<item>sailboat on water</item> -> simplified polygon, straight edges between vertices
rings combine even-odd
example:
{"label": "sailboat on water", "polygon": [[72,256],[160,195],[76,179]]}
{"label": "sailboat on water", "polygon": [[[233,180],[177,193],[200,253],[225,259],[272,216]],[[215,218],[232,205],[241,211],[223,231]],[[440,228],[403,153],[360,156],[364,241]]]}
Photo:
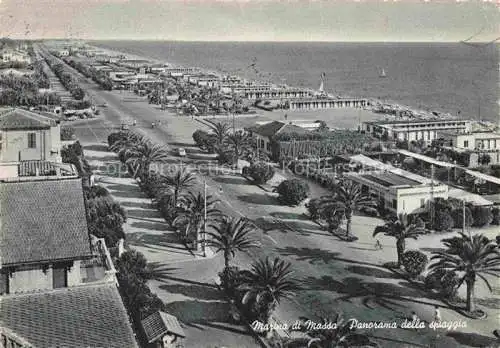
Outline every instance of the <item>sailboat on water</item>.
{"label": "sailboat on water", "polygon": [[379,74],[379,77],[382,78],[386,78],[387,76],[387,75],[384,68],[382,68]]}

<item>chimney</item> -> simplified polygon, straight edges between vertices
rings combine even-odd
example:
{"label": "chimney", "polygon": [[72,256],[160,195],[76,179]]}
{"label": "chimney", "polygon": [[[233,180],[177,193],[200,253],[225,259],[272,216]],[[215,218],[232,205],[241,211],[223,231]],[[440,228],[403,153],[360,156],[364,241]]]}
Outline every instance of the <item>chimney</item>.
{"label": "chimney", "polygon": [[124,252],[124,240],[122,237],[120,240],[119,238],[118,245],[118,257],[122,257],[121,256]]}

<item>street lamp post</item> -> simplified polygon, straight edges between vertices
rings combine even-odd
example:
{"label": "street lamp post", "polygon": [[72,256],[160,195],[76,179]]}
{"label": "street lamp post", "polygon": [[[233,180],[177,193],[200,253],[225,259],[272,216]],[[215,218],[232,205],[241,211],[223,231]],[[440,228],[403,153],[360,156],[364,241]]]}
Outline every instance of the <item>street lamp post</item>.
{"label": "street lamp post", "polygon": [[204,181],[204,213],[203,230],[202,247],[203,257],[206,257],[206,231],[207,211],[207,184],[205,179]]}

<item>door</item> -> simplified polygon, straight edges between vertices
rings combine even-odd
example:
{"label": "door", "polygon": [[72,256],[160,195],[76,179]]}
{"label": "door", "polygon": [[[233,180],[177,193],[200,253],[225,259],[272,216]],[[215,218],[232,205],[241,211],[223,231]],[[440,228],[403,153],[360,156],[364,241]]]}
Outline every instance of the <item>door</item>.
{"label": "door", "polygon": [[64,266],[56,266],[58,265],[54,266],[52,270],[53,278],[53,288],[60,288],[67,287],[67,268]]}

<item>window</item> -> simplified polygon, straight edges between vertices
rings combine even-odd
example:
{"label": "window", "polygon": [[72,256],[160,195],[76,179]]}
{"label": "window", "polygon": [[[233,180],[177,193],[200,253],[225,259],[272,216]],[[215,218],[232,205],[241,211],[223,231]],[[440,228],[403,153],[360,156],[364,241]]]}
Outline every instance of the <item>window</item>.
{"label": "window", "polygon": [[466,139],[464,142],[464,148],[468,148],[469,144],[469,143]]}
{"label": "window", "polygon": [[425,208],[425,202],[426,204],[425,199],[426,198],[421,198],[420,201],[420,208]]}
{"label": "window", "polygon": [[392,208],[397,210],[397,200],[394,199],[392,202]]}
{"label": "window", "polygon": [[272,150],[270,148],[270,144],[269,141],[266,145],[266,150],[268,151]]}
{"label": "window", "polygon": [[36,148],[36,133],[28,133],[28,148]]}

